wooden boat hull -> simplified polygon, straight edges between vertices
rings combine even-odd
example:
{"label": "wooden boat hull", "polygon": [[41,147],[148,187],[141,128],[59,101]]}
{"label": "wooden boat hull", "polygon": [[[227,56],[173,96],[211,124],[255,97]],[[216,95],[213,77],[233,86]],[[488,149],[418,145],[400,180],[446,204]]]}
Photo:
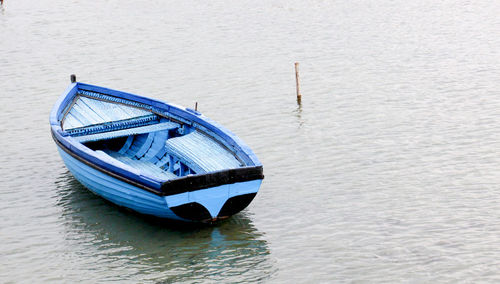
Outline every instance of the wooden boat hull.
{"label": "wooden boat hull", "polygon": [[[183,110],[175,106],[129,94],[80,83],[74,83],[60,99],[51,113],[52,136],[65,165],[77,180],[92,192],[119,206],[125,207],[142,214],[182,221],[211,222],[226,218],[246,208],[258,192],[263,179],[262,166],[250,149],[231,133],[195,112]],[[177,175],[164,169],[163,175],[152,175],[118,161],[103,151],[92,149],[84,142],[118,135],[127,130],[122,126],[116,130],[112,130],[109,122],[81,127],[69,132],[62,128],[65,113],[74,105],[79,88],[103,93],[112,93],[117,100],[123,98],[139,100],[142,104],[147,103],[154,104],[155,111],[165,116],[173,113],[187,125],[195,125],[226,139],[225,145],[235,145],[241,156],[247,161],[245,166],[212,171],[197,174],[188,169],[184,174],[178,171]],[[162,124],[150,125],[140,128],[157,129],[172,129],[170,121]],[[105,129],[97,134],[93,133],[81,136],[71,134],[97,129]],[[134,156],[130,161],[140,165],[148,164],[150,169],[154,163],[144,162]],[[144,157],[150,158],[154,155],[143,154]],[[130,121],[126,120],[122,124]]]}
{"label": "wooden boat hull", "polygon": [[[167,196],[161,196],[157,195],[118,179],[100,171],[76,158],[58,146],[58,150],[67,168],[80,183],[95,194],[117,205],[131,209],[141,214],[150,215],[161,218],[165,218],[184,221],[194,221],[211,222],[231,216],[232,211],[239,211],[247,206],[259,190],[262,180],[257,180],[219,186],[190,192]],[[228,200],[238,196],[252,196],[246,204],[235,204],[235,208],[228,208],[224,211],[229,211],[229,215],[221,211]],[[210,215],[208,215],[202,210],[192,210],[186,214],[181,214],[177,215],[173,210],[187,204],[192,209],[194,201],[206,208]]]}

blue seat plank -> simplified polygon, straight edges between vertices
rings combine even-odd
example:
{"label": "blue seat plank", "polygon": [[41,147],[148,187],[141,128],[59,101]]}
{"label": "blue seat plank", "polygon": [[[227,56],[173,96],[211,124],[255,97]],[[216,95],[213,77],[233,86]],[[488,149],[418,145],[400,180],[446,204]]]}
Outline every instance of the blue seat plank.
{"label": "blue seat plank", "polygon": [[102,133],[79,136],[73,138],[82,143],[107,139],[115,138],[132,135],[142,134],[152,132],[178,128],[179,124],[172,122],[163,122],[151,125],[144,126],[113,131],[106,132]]}
{"label": "blue seat plank", "polygon": [[167,153],[177,157],[196,172],[209,172],[241,167],[241,164],[232,153],[218,143],[212,138],[197,131],[196,131],[189,134],[167,140],[166,145]]}

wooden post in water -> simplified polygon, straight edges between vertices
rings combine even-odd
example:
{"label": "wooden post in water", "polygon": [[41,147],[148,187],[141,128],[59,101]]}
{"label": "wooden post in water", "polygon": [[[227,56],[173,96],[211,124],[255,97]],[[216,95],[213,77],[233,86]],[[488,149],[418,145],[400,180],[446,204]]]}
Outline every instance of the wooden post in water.
{"label": "wooden post in water", "polygon": [[299,82],[299,72],[298,67],[299,63],[297,62],[295,62],[295,68],[296,84],[296,88],[297,102],[300,106],[301,102],[300,84]]}
{"label": "wooden post in water", "polygon": [[199,102],[195,102],[195,111],[197,111],[198,103]]}

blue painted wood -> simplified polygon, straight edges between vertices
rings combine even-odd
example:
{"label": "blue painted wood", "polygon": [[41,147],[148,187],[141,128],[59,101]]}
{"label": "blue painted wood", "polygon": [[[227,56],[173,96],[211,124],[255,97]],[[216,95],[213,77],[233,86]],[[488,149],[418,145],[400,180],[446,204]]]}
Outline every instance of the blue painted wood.
{"label": "blue painted wood", "polygon": [[154,132],[155,131],[159,131],[163,130],[174,129],[178,127],[178,123],[168,122],[164,122],[156,124],[138,127],[113,131],[106,132],[102,133],[79,136],[75,137],[76,140],[82,143],[86,143],[86,142],[102,140],[134,135]]}
{"label": "blue painted wood", "polygon": [[139,159],[143,157],[143,156],[151,147],[154,139],[155,133],[151,132],[150,132],[146,138],[146,139],[143,144],[134,155],[135,158]]}
{"label": "blue painted wood", "polygon": [[173,157],[166,153],[166,148],[164,149],[166,154],[165,154],[161,157],[160,157],[158,161],[151,161],[153,162],[159,167],[163,168],[165,167],[169,168],[170,166],[174,161],[173,162]]}
{"label": "blue painted wood", "polygon": [[158,123],[159,117],[154,114],[138,117],[129,119],[116,121],[106,122],[100,124],[92,125],[71,129],[67,129],[64,131],[74,137],[79,136],[108,132],[139,127],[156,124]]}
{"label": "blue painted wood", "polygon": [[66,129],[67,123],[75,128],[79,127],[83,127],[85,124],[82,122],[72,114],[70,113],[69,112],[66,116],[66,118],[63,123],[63,125],[66,127],[63,129]]}
{"label": "blue painted wood", "polygon": [[[233,168],[261,166],[255,154],[238,138],[226,129],[197,112],[187,110],[182,107],[127,93],[81,83],[73,83],[57,101],[50,115],[51,132],[60,149],[60,154],[68,168],[79,181],[92,191],[116,204],[130,208],[141,213],[165,218],[182,219],[175,215],[169,207],[195,202],[201,204],[209,211],[214,219],[228,198],[239,195],[258,192],[261,180],[229,184],[163,197],[160,193],[163,183],[190,174],[199,174]],[[118,151],[102,150],[93,150],[82,144],[129,136]],[[175,135],[182,135],[177,137],[170,137],[169,132]]]}
{"label": "blue painted wood", "polygon": [[84,124],[75,118],[72,114],[68,114],[66,117],[66,118],[63,125],[64,125],[64,129],[78,128],[83,126]]}
{"label": "blue painted wood", "polygon": [[101,113],[93,108],[91,102],[89,101],[90,99],[83,97],[80,96],[78,102],[76,103],[82,106],[82,107],[86,109],[86,110],[90,115],[94,115],[98,117],[100,121],[106,121],[110,118],[108,118],[106,113]]}
{"label": "blue painted wood", "polygon": [[[101,107],[98,107],[101,105],[99,101],[84,97],[80,96],[78,98],[78,102],[80,102],[85,105],[100,117],[101,117],[101,123],[108,121],[112,121],[119,120],[121,119],[114,119],[114,117],[111,117],[112,113],[105,108]],[[131,117],[125,113],[119,108],[118,108],[113,111],[118,113],[123,117]]]}
{"label": "blue painted wood", "polygon": [[150,149],[145,153],[143,159],[150,161],[154,157],[159,154],[164,155],[165,151],[165,142],[168,138],[169,136],[168,131],[157,131],[159,132],[155,132],[155,134],[153,142]]}
{"label": "blue painted wood", "polygon": [[79,182],[96,194],[103,197],[116,204],[122,206],[132,209],[143,214],[153,215],[159,217],[181,220],[183,219],[178,217],[170,210],[164,198],[145,191],[144,190],[109,176],[84,164],[70,156],[64,151],[59,148],[59,152],[65,164]]}
{"label": "blue painted wood", "polygon": [[143,134],[139,135],[136,135],[132,144],[130,148],[123,154],[126,156],[130,157],[130,158],[134,157],[137,152],[143,145],[146,141],[147,137],[147,134]]}
{"label": "blue painted wood", "polygon": [[99,114],[83,102],[82,102],[81,98],[77,100],[73,106],[73,108],[79,112],[79,113],[84,115],[91,119],[92,120],[92,124],[98,124],[103,122],[106,121],[102,116],[104,114]]}
{"label": "blue painted wood", "polygon": [[227,199],[236,196],[251,193],[257,193],[262,181],[258,180],[239,183],[210,188],[193,192],[185,193],[163,197],[158,196],[111,177],[84,164],[75,159],[62,150],[58,149],[61,156],[68,169],[72,172],[76,179],[86,187],[96,194],[118,205],[132,209],[140,213],[165,218],[180,220],[185,220],[175,215],[169,208],[192,202],[196,202],[204,206],[210,213],[213,218],[216,217]]}
{"label": "blue painted wood", "polygon": [[229,151],[216,142],[210,137],[199,132],[196,131],[189,134],[167,140],[166,145],[166,149],[168,153],[179,158],[182,161],[197,172],[210,172],[241,167],[241,163],[235,158],[234,154]]}
{"label": "blue painted wood", "polygon": [[85,90],[93,92],[102,93],[128,100],[132,100],[144,105],[150,105],[152,110],[157,113],[160,113],[166,117],[171,118],[190,124],[195,124],[205,132],[212,133],[216,136],[220,137],[222,143],[223,143],[234,149],[240,159],[241,159],[248,165],[261,165],[260,161],[247,145],[231,132],[227,129],[214,121],[202,115],[194,114],[179,106],[172,104],[168,104],[153,99],[147,98],[132,94],[96,86],[82,83],[78,83],[78,90]]}
{"label": "blue painted wood", "polygon": [[[152,113],[149,110],[139,109],[136,105],[132,104],[131,105],[119,104],[101,100],[112,99],[103,95],[92,98],[81,96],[84,95],[89,95],[89,92],[78,92],[79,95],[75,97],[73,105],[68,114],[82,123],[84,125],[78,127],[100,124],[107,122],[125,120],[137,117],[145,116]],[[71,129],[71,126],[75,124],[71,122],[64,129]],[[65,121],[63,121],[63,125],[65,125]]]}
{"label": "blue painted wood", "polygon": [[116,152],[110,151],[106,151],[108,152],[103,152],[114,158],[143,172],[151,174],[157,177],[162,179],[169,180],[176,178],[178,178],[178,176],[170,172],[163,170],[152,163],[144,160],[140,160],[134,159]]}
{"label": "blue painted wood", "polygon": [[70,112],[70,114],[72,114],[76,117],[81,121],[85,123],[85,125],[90,125],[99,124],[105,122],[101,117],[97,115],[89,109],[88,108],[84,108],[80,105],[78,100],[73,106],[73,107]]}
{"label": "blue painted wood", "polygon": [[81,112],[81,111],[75,103],[72,108],[69,112],[68,114],[71,115],[79,121],[85,126],[99,123],[100,122],[93,123],[93,122],[85,112]]}
{"label": "blue painted wood", "polygon": [[133,135],[129,135],[125,143],[122,147],[118,152],[120,154],[124,154],[130,147],[134,139],[134,136]]}
{"label": "blue painted wood", "polygon": [[59,125],[63,117],[66,113],[71,104],[79,88],[78,83],[71,83],[67,88],[63,94],[59,97],[51,111],[49,118],[51,125],[55,123]]}

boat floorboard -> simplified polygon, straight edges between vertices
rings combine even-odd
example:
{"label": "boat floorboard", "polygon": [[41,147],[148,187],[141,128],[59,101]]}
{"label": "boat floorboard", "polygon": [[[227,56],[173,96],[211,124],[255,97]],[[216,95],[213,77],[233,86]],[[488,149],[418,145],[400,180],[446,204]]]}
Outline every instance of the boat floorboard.
{"label": "boat floorboard", "polygon": [[111,150],[103,151],[113,158],[134,168],[139,170],[144,173],[152,175],[161,179],[171,180],[179,177],[171,172],[166,171],[162,169],[156,165],[148,161],[138,160]]}

